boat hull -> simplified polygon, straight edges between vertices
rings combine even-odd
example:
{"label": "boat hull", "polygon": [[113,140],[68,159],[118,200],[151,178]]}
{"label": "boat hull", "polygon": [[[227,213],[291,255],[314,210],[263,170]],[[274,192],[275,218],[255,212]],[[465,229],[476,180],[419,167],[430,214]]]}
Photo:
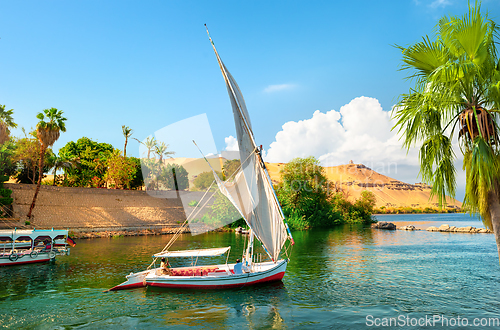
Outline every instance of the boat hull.
{"label": "boat hull", "polygon": [[55,258],[56,254],[42,253],[38,253],[36,256],[32,254],[32,256],[28,253],[24,254],[15,254],[18,258],[13,258],[10,254],[6,255],[0,256],[0,266],[7,266],[27,264],[34,263],[47,262]]}
{"label": "boat hull", "polygon": [[146,285],[154,287],[167,288],[198,289],[215,289],[238,288],[270,282],[282,280],[286,270],[287,260],[279,260],[276,264],[270,263],[254,264],[257,270],[247,273],[239,274],[225,273],[221,274],[215,273],[210,273],[206,276],[171,276],[161,275],[159,276],[154,273],[150,273],[145,279]]}
{"label": "boat hull", "polygon": [[148,270],[136,273],[131,273],[125,277],[128,279],[124,282],[106,291],[113,291],[120,290],[137,288],[146,286],[145,278],[150,272],[154,272],[156,270]]}
{"label": "boat hull", "polygon": [[158,275],[159,268],[147,270],[136,273],[132,273],[126,276],[126,281],[106,291],[111,291],[138,288],[148,286],[163,288],[202,289],[214,289],[241,288],[247,286],[277,281],[281,281],[286,271],[288,260],[280,260],[276,263],[269,262],[261,263],[255,263],[251,272],[240,274],[233,274],[232,269],[235,266],[221,265],[214,268],[219,268],[220,272],[215,272],[204,275],[182,276]]}

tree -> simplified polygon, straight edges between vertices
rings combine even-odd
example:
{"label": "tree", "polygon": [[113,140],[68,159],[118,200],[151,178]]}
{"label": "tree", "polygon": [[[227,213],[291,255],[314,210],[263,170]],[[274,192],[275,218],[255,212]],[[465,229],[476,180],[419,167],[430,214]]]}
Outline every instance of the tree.
{"label": "tree", "polygon": [[[19,139],[15,138],[13,139],[15,146],[13,156],[12,154],[13,160],[17,166],[16,173],[14,176],[18,183],[35,184],[38,180],[40,170],[39,169],[41,146],[40,142],[36,137],[36,131],[25,134],[25,137]],[[50,148],[47,148],[45,155],[46,160],[51,153]],[[44,165],[42,173],[49,169]],[[43,180],[43,173],[42,178]]]}
{"label": "tree", "polygon": [[164,184],[166,189],[179,190],[185,190],[189,188],[188,173],[183,166],[173,163],[175,164],[168,164],[162,171],[161,176],[161,180]]}
{"label": "tree", "polygon": [[144,184],[144,180],[143,176],[141,163],[141,159],[133,157],[128,157],[129,160],[133,163],[134,163],[135,169],[135,173],[134,178],[130,183],[130,188],[132,189],[136,189],[141,188]]}
{"label": "tree", "polygon": [[373,209],[376,203],[376,198],[373,192],[365,190],[361,192],[361,196],[353,203],[349,200],[347,196],[341,191],[334,194],[332,201],[333,209],[341,214],[344,222],[349,223],[369,223],[374,222],[372,215]]}
{"label": "tree", "polygon": [[225,176],[225,179],[227,179],[231,177],[240,167],[241,165],[241,161],[238,159],[234,159],[232,160],[228,160],[224,163],[223,168],[223,172]]}
{"label": "tree", "polygon": [[9,128],[13,128],[17,127],[17,126],[16,122],[15,124],[12,117],[14,109],[6,110],[5,109],[6,105],[0,105],[0,144],[2,144],[9,140],[10,131]]}
{"label": "tree", "polygon": [[328,227],[341,222],[341,216],[333,210],[331,202],[330,204],[331,192],[329,188],[329,183],[324,173],[324,168],[319,165],[319,161],[313,157],[306,158],[296,158],[284,166],[281,172],[282,182],[277,188],[278,197],[282,206],[289,225],[295,229],[305,229],[313,227]]}
{"label": "tree", "polygon": [[210,211],[202,220],[203,222],[216,228],[224,226],[231,228],[235,228],[239,226],[246,227],[247,225],[245,221],[239,212],[229,199],[225,196],[218,190],[215,194],[215,199],[213,203],[210,207]]}
{"label": "tree", "polygon": [[499,201],[500,163],[498,124],[500,104],[500,65],[495,44],[497,40],[499,30],[496,24],[480,11],[480,7],[476,2],[475,9],[469,5],[469,12],[462,17],[443,17],[437,25],[435,40],[425,37],[422,41],[408,47],[397,46],[402,51],[404,64],[401,69],[412,71],[410,78],[415,79],[415,87],[407,94],[401,95],[393,117],[397,119],[396,127],[403,133],[404,145],[407,149],[414,145],[420,145],[420,172],[424,181],[432,184],[432,195],[438,195],[440,205],[446,204],[446,194],[454,196],[456,187],[455,170],[453,163],[455,156],[452,146],[453,135],[457,132],[460,149],[464,156],[463,166],[466,171],[466,190],[464,205],[472,212],[480,214],[486,226],[494,230],[497,246],[500,254],[500,205]]}
{"label": "tree", "polygon": [[112,145],[105,143],[98,143],[86,137],[82,137],[75,142],[73,141],[68,142],[65,146],[59,149],[59,156],[66,160],[79,159],[79,166],[68,167],[64,168],[65,174],[68,176],[64,183],[70,186],[75,186],[86,187],[91,185],[92,178],[97,177],[99,181],[103,180],[107,169],[106,164],[107,159],[114,150]]}
{"label": "tree", "polygon": [[117,188],[126,188],[130,189],[130,183],[134,178],[136,174],[136,164],[134,160],[131,160],[121,155],[121,150],[114,150],[113,152],[107,160],[107,170],[105,176],[105,181],[111,186]]}
{"label": "tree", "polygon": [[14,199],[11,196],[12,190],[3,187],[3,182],[7,181],[12,174],[14,173],[16,168],[15,163],[13,160],[14,149],[14,145],[11,139],[0,145],[0,217],[4,217],[12,215],[12,209],[11,205]]}
{"label": "tree", "polygon": [[51,153],[48,163],[53,170],[53,184],[51,185],[55,186],[56,185],[56,181],[57,171],[60,170],[75,168],[79,167],[80,161],[78,157],[74,157],[71,159],[67,160],[61,157],[56,155],[53,153]]}
{"label": "tree", "polygon": [[12,176],[16,172],[17,166],[14,155],[16,151],[16,147],[13,139],[11,139],[5,143],[0,145],[0,175],[4,175],[8,177]]}
{"label": "tree", "polygon": [[[37,136],[41,146],[39,165],[39,175],[37,185],[31,206],[27,215],[28,218],[31,218],[32,212],[35,206],[37,196],[39,192],[42,180],[45,155],[46,149],[54,144],[60,136],[60,132],[66,132],[65,123],[67,119],[62,116],[63,112],[55,108],[45,109],[36,116],[40,120],[37,125]],[[45,121],[45,117],[47,117],[47,121]]]}
{"label": "tree", "polygon": [[370,191],[366,190],[362,191],[359,199],[357,199],[354,205],[360,208],[360,209],[364,209],[371,214],[376,204],[376,197],[374,193]]}
{"label": "tree", "polygon": [[[210,187],[210,186],[214,180],[214,176],[212,171],[208,172],[207,170],[207,172],[203,172],[198,175],[194,180],[193,183],[196,188],[200,190],[205,190]],[[218,172],[216,172],[218,176],[222,179],[222,173]]]}
{"label": "tree", "polygon": [[[161,167],[163,160],[163,156],[168,156],[166,157],[172,158],[171,155],[175,154],[175,152],[169,151],[167,151],[169,145],[164,143],[165,142],[157,142],[155,145],[155,152],[159,157],[159,163]],[[148,160],[149,158],[149,152],[148,154]]]}
{"label": "tree", "polygon": [[128,140],[129,137],[133,134],[133,130],[127,126],[123,125],[122,126],[122,131],[125,138],[124,153],[124,157],[126,157],[126,151]]}
{"label": "tree", "polygon": [[147,149],[147,159],[151,158],[150,157],[151,152],[153,149],[153,154],[155,149],[156,151],[157,142],[155,138],[150,136],[148,136],[145,143],[139,140],[134,138],[136,140],[141,144],[143,144]]}

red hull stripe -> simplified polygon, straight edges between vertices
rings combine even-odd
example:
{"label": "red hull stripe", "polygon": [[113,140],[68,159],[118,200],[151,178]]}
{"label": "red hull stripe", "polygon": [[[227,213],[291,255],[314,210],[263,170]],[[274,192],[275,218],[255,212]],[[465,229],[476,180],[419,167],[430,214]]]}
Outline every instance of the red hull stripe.
{"label": "red hull stripe", "polygon": [[145,285],[141,282],[139,283],[135,283],[123,285],[118,285],[108,290],[109,291],[121,290],[128,289],[136,288],[140,287],[144,287]]}
{"label": "red hull stripe", "polygon": [[25,264],[33,263],[46,262],[50,260],[50,258],[46,258],[48,259],[41,259],[25,261],[20,261],[12,262],[1,264],[0,265],[1,266],[9,266]]}
{"label": "red hull stripe", "polygon": [[182,288],[205,289],[210,289],[233,288],[237,288],[245,286],[253,285],[261,283],[276,281],[280,281],[284,276],[285,272],[281,272],[276,274],[269,277],[254,281],[245,283],[230,284],[222,285],[224,284],[218,285],[199,285],[181,284],[159,283],[147,283],[148,286],[160,287],[169,288]]}

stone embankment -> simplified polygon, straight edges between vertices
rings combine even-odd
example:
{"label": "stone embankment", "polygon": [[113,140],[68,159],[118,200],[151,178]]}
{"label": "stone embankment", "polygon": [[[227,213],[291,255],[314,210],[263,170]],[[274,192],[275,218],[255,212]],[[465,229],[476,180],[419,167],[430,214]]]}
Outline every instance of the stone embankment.
{"label": "stone embankment", "polygon": [[444,224],[439,227],[440,228],[433,226],[429,227],[425,230],[429,231],[450,232],[472,233],[492,233],[492,231],[488,229],[482,228],[477,228],[470,226],[465,227],[461,227],[449,226],[448,224]]}
{"label": "stone embankment", "polygon": [[[434,226],[428,227],[425,231],[440,232],[447,232],[470,233],[493,233],[491,230],[483,228],[476,228],[471,226],[463,227],[450,226],[447,224],[442,224],[439,228]],[[375,229],[400,230],[413,231],[424,230],[414,227],[416,226],[410,225],[404,226],[397,228],[395,224],[391,223],[383,222],[379,222],[370,226]]]}
{"label": "stone embankment", "polygon": [[[31,219],[26,218],[34,193],[35,185],[23,184],[4,184],[8,188],[12,190],[14,217],[19,222],[11,224],[12,228],[67,229],[76,237],[108,237],[126,235],[153,235],[173,233],[179,228],[186,218],[181,198],[156,198],[149,195],[144,191],[120,190],[92,188],[79,188],[42,186]],[[194,192],[182,197],[195,199]],[[30,225],[25,225],[28,220]]]}

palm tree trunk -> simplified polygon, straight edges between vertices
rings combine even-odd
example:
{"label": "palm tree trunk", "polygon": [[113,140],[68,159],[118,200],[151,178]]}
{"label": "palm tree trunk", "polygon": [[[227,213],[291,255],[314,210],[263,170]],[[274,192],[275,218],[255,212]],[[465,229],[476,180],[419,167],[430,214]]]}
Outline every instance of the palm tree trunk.
{"label": "palm tree trunk", "polygon": [[39,192],[43,175],[44,157],[45,153],[45,149],[46,149],[44,145],[41,145],[40,155],[39,166],[39,175],[37,185],[33,199],[31,206],[27,215],[28,218],[31,219],[33,209],[34,209],[37,196]]}
{"label": "palm tree trunk", "polygon": [[491,220],[496,241],[498,253],[500,259],[500,202],[498,194],[498,189],[494,189],[488,193],[488,201],[490,212]]}
{"label": "palm tree trunk", "polygon": [[127,137],[125,138],[124,153],[124,157],[126,157],[126,149],[128,141]]}

